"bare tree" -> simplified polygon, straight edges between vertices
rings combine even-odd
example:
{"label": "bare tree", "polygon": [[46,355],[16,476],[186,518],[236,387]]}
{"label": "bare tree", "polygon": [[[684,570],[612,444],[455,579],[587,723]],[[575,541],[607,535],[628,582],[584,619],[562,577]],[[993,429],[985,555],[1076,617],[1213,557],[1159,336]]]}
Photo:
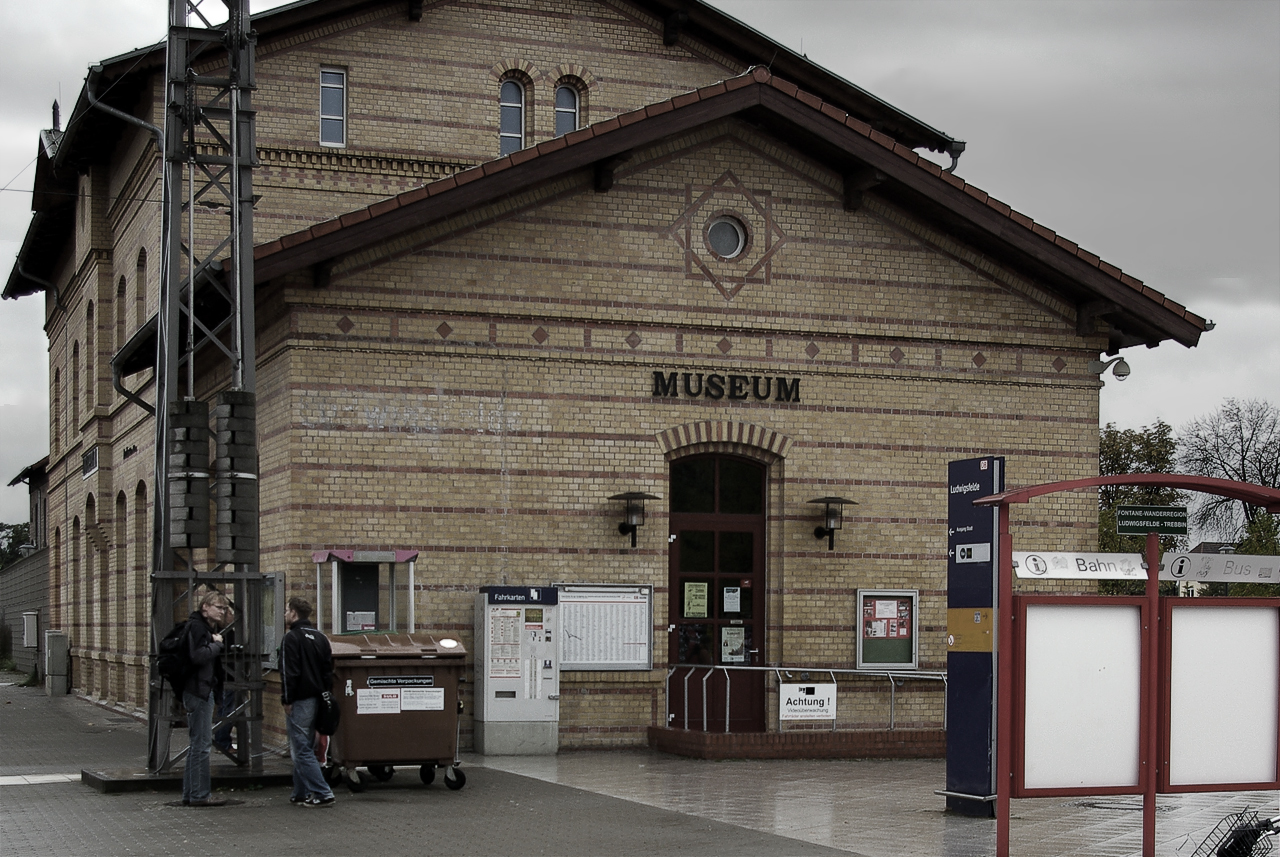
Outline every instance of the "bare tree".
{"label": "bare tree", "polygon": [[[1251,483],[1280,489],[1280,409],[1266,401],[1227,399],[1219,410],[1208,416],[1195,419],[1186,425],[1179,435],[1178,469],[1185,473]],[[1230,541],[1237,541],[1257,515],[1267,513],[1260,508],[1230,499],[1201,495],[1191,518],[1194,525],[1216,532]]]}

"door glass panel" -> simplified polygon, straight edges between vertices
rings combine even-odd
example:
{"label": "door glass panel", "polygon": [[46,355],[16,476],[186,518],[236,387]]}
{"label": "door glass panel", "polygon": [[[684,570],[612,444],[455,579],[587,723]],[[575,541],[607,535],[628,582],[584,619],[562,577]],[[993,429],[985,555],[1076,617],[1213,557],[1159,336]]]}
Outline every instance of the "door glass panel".
{"label": "door glass panel", "polygon": [[[749,586],[742,586],[743,580],[722,579],[719,585],[719,596],[718,600],[720,617],[726,619],[748,619],[752,617],[753,589]],[[750,583],[749,578],[745,583]]]}
{"label": "door glass panel", "polygon": [[696,458],[674,462],[671,466],[670,482],[671,488],[671,512],[676,513],[714,513],[715,458]]}
{"label": "door glass panel", "polygon": [[711,601],[713,585],[709,579],[699,579],[682,578],[680,592],[680,619],[701,619],[714,618]]}
{"label": "door glass panel", "polygon": [[720,460],[720,512],[726,514],[761,514],[763,510],[763,468],[751,463],[727,458]]}
{"label": "door glass panel", "polygon": [[751,660],[749,652],[752,647],[752,625],[726,625],[720,627],[720,663],[728,665],[736,664],[749,665]]}
{"label": "door glass panel", "polygon": [[714,532],[684,530],[679,533],[680,574],[711,574],[715,573],[714,562]]}
{"label": "door glass panel", "polygon": [[711,626],[706,624],[681,624],[678,629],[678,659],[680,663],[701,664],[710,664],[714,662],[712,649]]}
{"label": "door glass panel", "polygon": [[754,570],[753,555],[753,532],[720,532],[720,543],[719,573],[737,578],[750,576]]}

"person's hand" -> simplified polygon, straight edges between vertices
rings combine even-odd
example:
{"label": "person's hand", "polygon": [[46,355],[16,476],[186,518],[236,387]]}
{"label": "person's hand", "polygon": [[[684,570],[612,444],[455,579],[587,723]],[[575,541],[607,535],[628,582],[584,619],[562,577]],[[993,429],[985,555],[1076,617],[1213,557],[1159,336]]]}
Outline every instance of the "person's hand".
{"label": "person's hand", "polygon": [[221,634],[214,633],[212,636],[213,641],[220,644],[223,642],[223,638]]}
{"label": "person's hand", "polygon": [[291,716],[292,704],[284,704],[283,708],[287,716]]}

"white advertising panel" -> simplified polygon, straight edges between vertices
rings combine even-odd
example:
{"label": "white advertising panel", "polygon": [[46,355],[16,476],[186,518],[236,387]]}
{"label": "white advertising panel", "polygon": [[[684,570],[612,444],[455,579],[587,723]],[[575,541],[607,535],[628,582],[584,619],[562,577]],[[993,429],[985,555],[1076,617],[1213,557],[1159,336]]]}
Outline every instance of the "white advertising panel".
{"label": "white advertising panel", "polygon": [[1277,742],[1280,731],[1280,610],[1273,607],[1224,606],[1195,608],[1174,606],[1171,610],[1169,776],[1170,786],[1273,782],[1276,778]]}
{"label": "white advertising panel", "polygon": [[780,720],[796,721],[801,720],[834,720],[836,716],[836,707],[837,687],[834,683],[816,684],[805,684],[783,683],[780,687],[780,701],[779,716]]}
{"label": "white advertising panel", "polygon": [[1146,580],[1146,574],[1141,554],[1031,551],[1013,551],[1013,557],[1016,577],[1026,579],[1129,579]]}
{"label": "white advertising panel", "polygon": [[1139,784],[1140,763],[1141,615],[1138,606],[1030,604],[1026,610],[1024,784],[1026,789],[1067,789],[1093,787],[1135,787]]}

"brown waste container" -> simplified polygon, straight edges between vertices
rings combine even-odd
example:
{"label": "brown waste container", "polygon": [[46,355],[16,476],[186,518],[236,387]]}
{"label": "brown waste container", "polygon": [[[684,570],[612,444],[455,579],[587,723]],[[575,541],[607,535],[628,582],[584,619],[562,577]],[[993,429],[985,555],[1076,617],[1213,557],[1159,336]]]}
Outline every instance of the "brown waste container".
{"label": "brown waste container", "polygon": [[458,755],[459,715],[462,709],[459,687],[466,658],[466,650],[456,638],[422,634],[362,634],[331,637],[334,671],[334,694],[341,707],[340,727],[330,739],[327,772],[332,782],[344,776],[351,791],[362,791],[368,782],[357,768],[365,768],[374,780],[389,781],[396,766],[418,765],[421,780],[428,785],[434,780],[437,767],[445,768],[445,784],[456,791],[466,783]]}

